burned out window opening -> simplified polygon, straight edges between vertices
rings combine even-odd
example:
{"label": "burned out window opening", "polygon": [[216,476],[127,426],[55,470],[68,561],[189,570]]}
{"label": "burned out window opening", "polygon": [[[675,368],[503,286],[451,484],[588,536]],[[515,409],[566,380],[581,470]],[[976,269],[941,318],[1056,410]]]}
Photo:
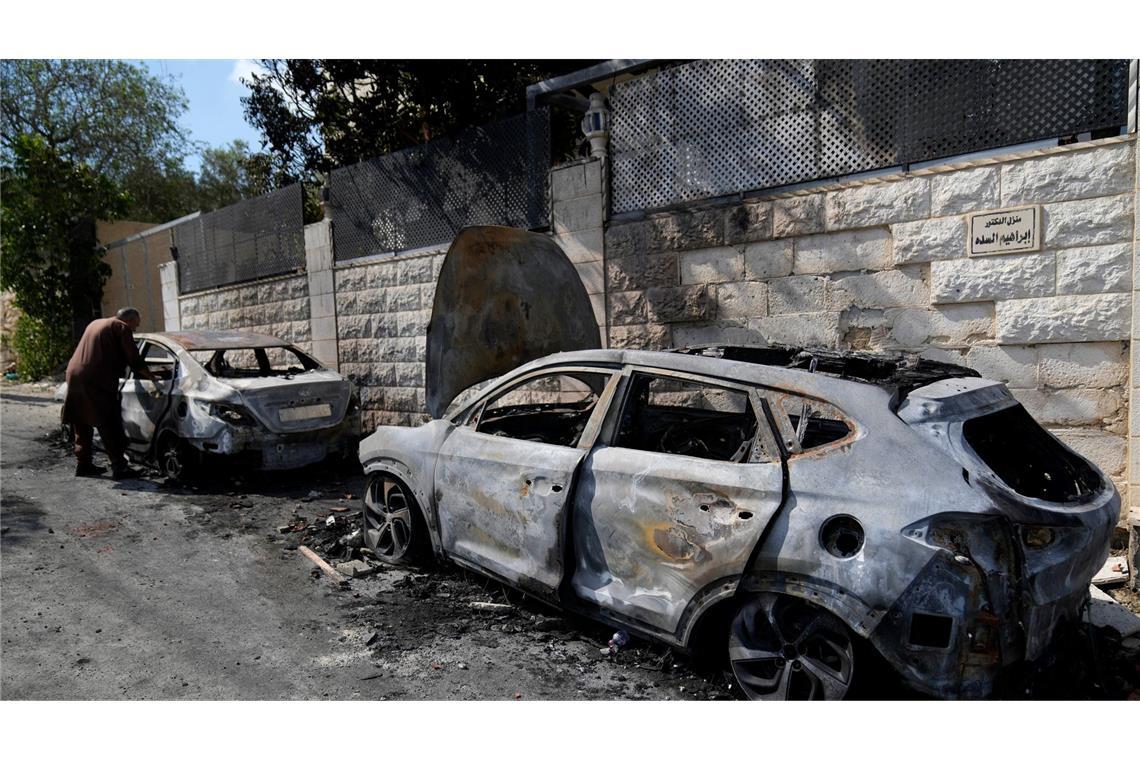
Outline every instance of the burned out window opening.
{"label": "burned out window opening", "polygon": [[473,417],[477,432],[497,436],[570,447],[576,446],[611,375],[600,372],[573,372],[542,375],[522,381],[487,402],[481,413]]}
{"label": "burned out window opening", "polygon": [[796,454],[826,446],[844,440],[853,432],[853,428],[844,415],[833,405],[818,400],[782,393],[767,393],[767,397],[776,417],[781,436],[789,453]]}
{"label": "burned out window opening", "polygon": [[140,353],[147,367],[159,381],[167,381],[172,379],[176,376],[177,360],[173,354],[167,349],[154,343],[144,342]]}
{"label": "burned out window opening", "polygon": [[1085,461],[1068,450],[1035,421],[1024,407],[1018,404],[1002,410],[970,419],[963,423],[963,436],[975,453],[1007,486],[1020,495],[1052,502],[1067,502],[1091,497],[1100,487],[1100,480],[1096,472]]}
{"label": "burned out window opening", "polygon": [[227,379],[265,377],[289,377],[323,368],[318,362],[300,351],[288,346],[281,347],[204,350],[196,350],[189,352],[205,369],[213,377]]}
{"label": "burned out window opening", "polygon": [[633,376],[614,446],[730,462],[764,461],[752,456],[758,430],[757,416],[747,392],[698,382],[637,373]]}

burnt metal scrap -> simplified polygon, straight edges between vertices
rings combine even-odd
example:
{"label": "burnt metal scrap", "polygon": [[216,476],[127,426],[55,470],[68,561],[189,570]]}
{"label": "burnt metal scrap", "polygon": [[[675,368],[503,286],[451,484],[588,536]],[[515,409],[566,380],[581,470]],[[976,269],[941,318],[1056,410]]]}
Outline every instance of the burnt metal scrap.
{"label": "burnt metal scrap", "polygon": [[181,478],[212,456],[236,457],[254,469],[275,470],[296,468],[323,460],[330,454],[348,452],[360,434],[359,403],[350,382],[289,343],[276,337],[238,331],[189,331],[138,335],[140,355],[158,379],[155,383],[130,375],[122,381],[120,392],[124,425],[133,457],[156,464],[168,477]]}
{"label": "burnt metal scrap", "polygon": [[[745,694],[758,699],[842,698],[868,664],[859,660],[859,639],[868,642],[906,683],[920,691],[942,697],[978,697],[1000,692],[1015,670],[1046,659],[1058,631],[1078,620],[1091,578],[1104,559],[1121,502],[1109,478],[1035,423],[1001,383],[980,379],[973,370],[916,358],[788,347],[701,347],[672,352],[569,350],[597,345],[590,305],[569,262],[549,238],[500,228],[476,228],[462,232],[444,262],[428,336],[427,395],[434,420],[417,429],[382,427],[360,444],[360,459],[369,477],[364,500],[364,542],[379,557],[398,564],[430,551],[549,602],[684,649],[725,643],[735,677]],[[445,417],[442,412],[464,387],[499,376],[469,396]]]}
{"label": "burnt metal scrap", "polygon": [[606,350],[566,352],[530,362],[492,383],[458,412],[415,429],[382,427],[362,443],[359,456],[370,478],[366,503],[365,543],[388,558],[415,544],[555,604],[683,649],[710,646],[700,634],[714,621],[728,620],[728,656],[744,693],[757,698],[839,698],[866,669],[855,644],[862,638],[915,690],[942,697],[979,697],[1002,692],[1014,674],[1048,657],[1058,631],[1077,622],[1090,579],[1104,561],[1120,498],[1106,476],[1035,423],[1003,385],[951,366],[779,348],[765,352],[671,353]]}
{"label": "burnt metal scrap", "polygon": [[436,285],[432,316],[427,333],[426,395],[428,411],[438,419],[459,392],[481,381],[494,378],[528,361],[556,351],[599,348],[601,339],[590,301],[578,274],[557,244],[548,236],[505,227],[479,226],[463,229],[450,246]]}
{"label": "burnt metal scrap", "polygon": [[800,369],[897,389],[901,401],[911,390],[945,379],[981,376],[975,370],[955,364],[935,361],[904,353],[878,353],[799,347],[776,344],[770,344],[766,347],[734,345],[707,345],[674,349],[678,353],[715,357],[764,365]]}

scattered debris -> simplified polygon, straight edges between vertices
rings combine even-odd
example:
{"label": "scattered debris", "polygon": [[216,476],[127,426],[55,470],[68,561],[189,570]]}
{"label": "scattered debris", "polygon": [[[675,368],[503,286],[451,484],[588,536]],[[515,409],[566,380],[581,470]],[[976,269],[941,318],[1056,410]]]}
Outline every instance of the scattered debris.
{"label": "scattered debris", "polygon": [[350,511],[350,508],[344,507],[335,506],[330,508],[330,512],[340,513],[344,513]]}
{"label": "scattered debris", "polygon": [[489,602],[477,601],[469,602],[469,605],[472,609],[489,612],[507,612],[515,609],[512,605]]}
{"label": "scattered debris", "polygon": [[336,519],[335,515],[329,515],[324,524],[328,527],[335,527],[336,523]]}
{"label": "scattered debris", "polygon": [[329,578],[339,583],[347,579],[308,547],[302,545],[297,548],[303,555],[311,561]]}
{"label": "scattered debris", "polygon": [[1102,628],[1110,628],[1123,638],[1129,637],[1140,633],[1140,617],[1126,609],[1109,596],[1107,600],[1101,597],[1108,596],[1102,593],[1093,594],[1088,606],[1087,615],[1089,622],[1094,626]]}
{"label": "scattered debris", "polygon": [[604,655],[614,655],[623,647],[629,643],[629,636],[627,632],[619,629],[611,636],[606,647],[600,648],[600,653]]}
{"label": "scattered debris", "polygon": [[347,562],[336,564],[336,571],[351,578],[364,577],[376,573],[379,568],[368,563],[362,560],[352,560]]}
{"label": "scattered debris", "polygon": [[1097,585],[1111,585],[1124,582],[1128,580],[1129,574],[1127,560],[1125,556],[1110,556],[1106,561],[1102,567],[1092,579],[1092,584]]}

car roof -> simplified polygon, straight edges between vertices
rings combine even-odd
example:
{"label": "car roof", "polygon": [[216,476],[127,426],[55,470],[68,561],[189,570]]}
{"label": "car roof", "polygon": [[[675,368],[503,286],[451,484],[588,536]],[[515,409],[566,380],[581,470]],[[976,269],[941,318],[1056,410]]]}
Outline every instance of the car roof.
{"label": "car roof", "polygon": [[161,332],[138,334],[136,338],[147,339],[156,339],[174,344],[186,350],[207,350],[280,347],[291,346],[289,342],[277,337],[253,332],[231,330],[229,331],[183,331]]}
{"label": "car roof", "polygon": [[543,367],[571,364],[599,364],[626,365],[683,372],[751,384],[762,385],[822,398],[835,394],[882,398],[883,393],[904,398],[911,389],[950,377],[977,377],[977,373],[968,368],[901,355],[877,354],[779,346],[760,349],[737,347],[710,347],[668,351],[654,351],[607,349],[561,352],[533,361],[504,376],[503,381]]}

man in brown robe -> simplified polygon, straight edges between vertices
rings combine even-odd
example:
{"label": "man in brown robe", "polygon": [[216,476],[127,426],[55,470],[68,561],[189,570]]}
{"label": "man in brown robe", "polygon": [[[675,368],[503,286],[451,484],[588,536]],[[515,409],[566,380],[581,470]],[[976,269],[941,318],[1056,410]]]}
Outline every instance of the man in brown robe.
{"label": "man in brown robe", "polygon": [[128,366],[144,379],[155,380],[155,376],[148,370],[138,352],[133,335],[140,322],[139,312],[132,308],[123,308],[114,317],[96,320],[87,326],[66,369],[67,392],[62,412],[63,423],[71,425],[74,431],[74,451],[77,459],[76,476],[96,477],[107,470],[92,464],[94,428],[98,429],[112,467],[112,476],[117,480],[136,476],[140,473],[130,467],[126,458],[126,437],[123,427],[118,386]]}

